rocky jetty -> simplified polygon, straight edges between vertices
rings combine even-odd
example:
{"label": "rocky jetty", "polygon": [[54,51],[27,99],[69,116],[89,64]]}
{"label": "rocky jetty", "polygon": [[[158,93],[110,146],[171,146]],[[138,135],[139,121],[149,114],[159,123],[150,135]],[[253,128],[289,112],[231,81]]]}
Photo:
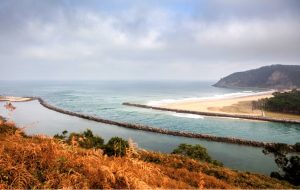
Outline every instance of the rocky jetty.
{"label": "rocky jetty", "polygon": [[[87,115],[73,112],[56,107],[50,104],[45,101],[40,97],[28,97],[34,100],[38,100],[41,105],[47,108],[57,112],[81,118],[90,120],[107,124],[114,125],[131,129],[140,130],[158,133],[171,135],[176,136],[180,136],[184,137],[204,139],[206,140],[220,142],[228,143],[237,144],[256,147],[268,147],[273,146],[277,143],[272,143],[255,141],[237,138],[231,137],[220,137],[206,134],[192,133],[193,132],[174,131],[165,129],[157,128],[145,125],[135,124],[125,122],[121,122],[100,118],[101,117]],[[152,107],[143,105],[124,103],[124,105],[129,105],[133,106],[134,105],[138,107],[150,108],[152,109],[156,107]],[[289,145],[291,151],[294,151],[293,145]]]}

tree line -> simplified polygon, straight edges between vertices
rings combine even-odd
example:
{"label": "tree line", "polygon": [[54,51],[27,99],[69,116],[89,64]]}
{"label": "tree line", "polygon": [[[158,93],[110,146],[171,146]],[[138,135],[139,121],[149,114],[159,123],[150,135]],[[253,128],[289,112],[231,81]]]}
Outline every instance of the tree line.
{"label": "tree line", "polygon": [[286,92],[275,92],[273,93],[273,97],[269,98],[265,98],[257,101],[253,101],[252,104],[253,109],[259,109],[268,111],[284,113],[293,114],[300,114],[300,90],[294,89],[293,90]]}

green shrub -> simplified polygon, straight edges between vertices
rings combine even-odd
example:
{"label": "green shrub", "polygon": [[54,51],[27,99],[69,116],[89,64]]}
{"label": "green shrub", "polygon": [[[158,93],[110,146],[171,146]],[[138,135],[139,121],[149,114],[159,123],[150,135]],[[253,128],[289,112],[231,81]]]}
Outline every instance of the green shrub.
{"label": "green shrub", "polygon": [[91,148],[103,148],[104,140],[100,137],[96,135],[94,135],[90,129],[88,129],[82,133],[71,133],[68,138],[67,141],[70,145],[71,144],[73,140],[77,141],[80,147],[88,149]]}
{"label": "green shrub", "polygon": [[172,154],[178,154],[183,155],[196,160],[212,163],[216,165],[224,165],[220,162],[215,160],[213,160],[207,152],[206,148],[205,148],[200,145],[194,145],[184,144],[180,144],[177,148],[173,150]]}
{"label": "green shrub", "polygon": [[217,160],[212,160],[212,162],[211,163],[218,166],[222,166],[223,168],[223,163]]}
{"label": "green shrub", "polygon": [[66,130],[65,130],[61,133],[63,134],[56,134],[55,133],[54,138],[58,139],[65,140],[67,139],[67,135],[68,131]]}
{"label": "green shrub", "polygon": [[122,139],[123,138],[116,137],[112,137],[105,146],[104,149],[104,153],[110,156],[122,156],[126,155],[126,150],[129,146],[128,142],[127,141]]}

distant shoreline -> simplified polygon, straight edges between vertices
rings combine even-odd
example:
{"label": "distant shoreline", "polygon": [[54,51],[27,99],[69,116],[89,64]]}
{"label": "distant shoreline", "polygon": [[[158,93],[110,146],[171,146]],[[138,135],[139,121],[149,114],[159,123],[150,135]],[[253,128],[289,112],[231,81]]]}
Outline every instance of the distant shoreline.
{"label": "distant shoreline", "polygon": [[[273,90],[271,91],[262,92],[250,94],[243,94],[235,95],[227,97],[213,97],[194,99],[188,99],[178,100],[171,102],[164,102],[157,104],[146,104],[149,106],[165,108],[179,110],[183,110],[201,112],[219,113],[224,114],[241,115],[245,115],[260,116],[262,111],[252,110],[252,106],[245,107],[238,104],[241,102],[247,102],[248,104],[259,99],[268,98],[272,97]],[[235,109],[228,109],[233,106],[235,106]]]}
{"label": "distant shoreline", "polygon": [[286,119],[281,119],[266,117],[260,116],[256,116],[237,114],[218,113],[216,112],[206,112],[196,111],[177,109],[167,108],[163,107],[151,106],[140,104],[131,103],[127,102],[124,102],[123,105],[142,108],[149,109],[151,109],[163,111],[167,111],[179,113],[183,113],[199,115],[206,116],[221,117],[236,118],[252,120],[267,121],[272,122],[289,123],[296,124],[300,124],[300,120]]}
{"label": "distant shoreline", "polygon": [[0,96],[0,101],[4,101],[17,102],[21,102],[32,101],[33,99],[29,97],[22,97],[8,96]]}
{"label": "distant shoreline", "polygon": [[[166,108],[176,112],[186,113],[193,112],[198,115],[207,115],[225,117],[242,118],[247,119],[269,121],[289,123],[300,123],[300,115],[289,114],[285,113],[281,113],[258,109],[254,107],[252,102],[257,101],[261,99],[269,98],[273,97],[273,93],[277,91],[273,90],[269,90],[269,91],[235,95],[231,96],[202,98],[194,99],[189,99],[177,100],[172,102],[168,102],[160,101],[163,103],[157,104],[147,104],[147,106],[153,107]],[[291,91],[289,90],[283,90],[282,92]]]}
{"label": "distant shoreline", "polygon": [[[104,119],[96,116],[92,116],[73,112],[59,108],[49,104],[40,97],[23,97],[25,102],[28,101],[37,100],[43,106],[51,110],[68,115],[80,118],[112,125],[123,127],[136,130],[140,130],[157,133],[170,135],[175,136],[179,136],[191,138],[195,138],[202,139],[210,141],[220,142],[234,144],[250,146],[255,147],[269,147],[279,143],[265,142],[249,140],[231,137],[223,137],[197,133],[180,131],[176,131],[159,128],[151,127],[151,126],[121,122]],[[155,109],[155,108],[149,106],[126,103],[123,103],[123,105],[132,106]],[[295,151],[294,149],[294,145],[289,145],[291,151]],[[164,108],[156,108],[161,110],[170,111]],[[2,98],[0,97],[0,101],[9,101]],[[14,98],[21,100],[19,97],[15,97],[11,100],[15,100]],[[20,102],[22,101],[17,101]]]}

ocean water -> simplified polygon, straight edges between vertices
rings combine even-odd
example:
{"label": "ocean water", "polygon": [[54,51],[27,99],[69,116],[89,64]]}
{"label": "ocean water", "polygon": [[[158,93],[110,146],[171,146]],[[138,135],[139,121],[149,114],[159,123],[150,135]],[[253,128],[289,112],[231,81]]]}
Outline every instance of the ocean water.
{"label": "ocean water", "polygon": [[0,95],[29,96],[40,96],[50,103],[61,108],[80,113],[94,115],[108,119],[148,125],[159,128],[163,128],[171,130],[186,131],[220,136],[235,137],[253,140],[271,142],[279,142],[293,144],[300,140],[300,125],[294,124],[287,124],[246,120],[229,118],[222,118],[201,116],[197,115],[168,112],[130,107],[122,105],[123,102],[130,102],[156,105],[160,103],[186,100],[240,96],[261,92],[261,90],[253,89],[228,89],[212,87],[213,81],[202,82],[196,81],[101,81],[0,81]]}

